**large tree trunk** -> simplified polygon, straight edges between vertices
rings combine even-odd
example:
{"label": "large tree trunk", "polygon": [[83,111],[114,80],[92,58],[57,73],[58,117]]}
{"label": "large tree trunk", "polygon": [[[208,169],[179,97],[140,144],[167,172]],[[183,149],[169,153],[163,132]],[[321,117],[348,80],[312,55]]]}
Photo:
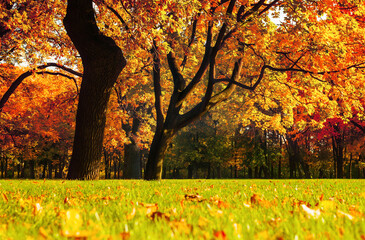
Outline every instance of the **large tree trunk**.
{"label": "large tree trunk", "polygon": [[111,90],[119,74],[126,64],[121,50],[111,38],[102,35],[97,26],[94,15],[94,10],[92,6],[92,0],[69,0],[68,3],[66,16],[64,20],[64,24],[68,34],[81,56],[84,70],[80,93],[76,119],[76,126],[72,156],[67,177],[69,179],[95,179],[99,178],[99,171],[105,125],[107,104],[110,96]]}
{"label": "large tree trunk", "polygon": [[145,174],[144,178],[147,180],[152,180],[161,179],[162,175],[163,166],[163,162],[166,151],[173,138],[174,134],[170,129],[170,131],[166,130],[161,130],[163,131],[156,132],[153,139],[150,150],[147,163],[146,165]]}

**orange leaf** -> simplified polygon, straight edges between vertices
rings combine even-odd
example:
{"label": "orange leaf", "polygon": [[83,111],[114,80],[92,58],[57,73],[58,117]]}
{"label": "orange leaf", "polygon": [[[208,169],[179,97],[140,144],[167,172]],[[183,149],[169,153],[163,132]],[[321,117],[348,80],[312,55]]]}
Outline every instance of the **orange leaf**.
{"label": "orange leaf", "polygon": [[227,236],[225,232],[222,230],[220,231],[215,231],[214,233],[214,237],[217,239],[227,240]]}

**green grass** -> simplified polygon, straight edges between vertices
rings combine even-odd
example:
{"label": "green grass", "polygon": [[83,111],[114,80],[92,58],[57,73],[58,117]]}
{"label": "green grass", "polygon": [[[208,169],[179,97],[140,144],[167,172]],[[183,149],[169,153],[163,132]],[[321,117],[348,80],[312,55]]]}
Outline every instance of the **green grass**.
{"label": "green grass", "polygon": [[110,180],[92,181],[0,180],[0,239],[164,239],[365,239],[365,180],[183,180],[141,181]]}

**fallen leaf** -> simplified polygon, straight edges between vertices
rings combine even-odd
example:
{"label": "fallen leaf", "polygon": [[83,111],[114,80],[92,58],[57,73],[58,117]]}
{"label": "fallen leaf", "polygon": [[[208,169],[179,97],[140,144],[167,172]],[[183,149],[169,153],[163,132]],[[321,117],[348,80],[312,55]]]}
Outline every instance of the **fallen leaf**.
{"label": "fallen leaf", "polygon": [[49,238],[48,237],[48,234],[44,228],[42,227],[40,227],[39,230],[39,234],[45,239]]}
{"label": "fallen leaf", "polygon": [[34,217],[35,216],[39,214],[43,211],[43,207],[39,204],[41,203],[37,203],[33,205],[33,209],[32,213]]}
{"label": "fallen leaf", "polygon": [[317,219],[320,215],[321,214],[319,209],[315,210],[308,207],[304,204],[300,205],[300,206],[302,209],[307,215],[307,216],[312,217],[315,219]]}
{"label": "fallen leaf", "polygon": [[350,220],[352,220],[350,221],[354,220],[354,217],[351,215],[340,210],[337,210],[337,214],[340,216],[346,217]]}
{"label": "fallen leaf", "polygon": [[158,204],[156,203],[151,204],[147,203],[141,203],[139,204],[145,208],[145,214],[150,217],[153,213],[158,211]]}
{"label": "fallen leaf", "polygon": [[185,200],[192,201],[200,202],[204,200],[204,199],[201,195],[197,194],[185,194]]}
{"label": "fallen leaf", "polygon": [[121,235],[120,236],[122,240],[126,240],[130,238],[130,233],[128,232],[123,232],[119,234]]}
{"label": "fallen leaf", "polygon": [[5,193],[2,193],[3,200],[6,202],[8,202],[8,198]]}
{"label": "fallen leaf", "polygon": [[157,212],[153,212],[150,217],[153,220],[160,219],[168,221],[170,221],[170,219],[169,215],[161,212],[155,211]]}
{"label": "fallen leaf", "polygon": [[215,231],[214,233],[214,237],[217,239],[227,240],[227,236],[225,232],[222,230],[220,231]]}
{"label": "fallen leaf", "polygon": [[133,206],[131,213],[129,213],[126,217],[127,220],[130,220],[134,218],[136,214],[136,208]]}

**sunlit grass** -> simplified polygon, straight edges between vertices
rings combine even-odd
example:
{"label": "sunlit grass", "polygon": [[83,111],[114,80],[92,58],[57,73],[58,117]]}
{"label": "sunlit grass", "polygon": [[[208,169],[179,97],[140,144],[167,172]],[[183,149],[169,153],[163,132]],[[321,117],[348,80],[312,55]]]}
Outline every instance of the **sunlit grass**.
{"label": "sunlit grass", "polygon": [[121,180],[83,181],[3,180],[0,183],[0,239],[120,239],[270,239],[358,239],[365,238],[365,180],[181,180],[145,181]]}

